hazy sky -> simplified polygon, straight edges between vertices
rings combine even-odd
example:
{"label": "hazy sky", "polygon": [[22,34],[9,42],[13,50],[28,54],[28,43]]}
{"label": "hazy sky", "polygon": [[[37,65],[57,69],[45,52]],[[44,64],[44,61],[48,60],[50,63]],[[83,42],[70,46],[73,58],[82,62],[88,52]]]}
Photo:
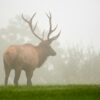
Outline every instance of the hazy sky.
{"label": "hazy sky", "polygon": [[38,12],[38,14],[37,16],[40,23],[41,31],[43,28],[43,30],[48,28],[46,24],[47,24],[47,21],[45,16],[45,12],[47,12],[50,10],[52,13],[54,24],[56,23],[59,25],[58,30],[62,30],[61,36],[59,39],[61,43],[65,46],[66,45],[75,44],[88,45],[92,45],[100,49],[100,28],[100,0],[0,0],[0,28],[5,27],[8,25],[8,21],[12,18],[13,18],[17,15],[21,16],[21,13],[27,14],[31,16],[34,11]]}

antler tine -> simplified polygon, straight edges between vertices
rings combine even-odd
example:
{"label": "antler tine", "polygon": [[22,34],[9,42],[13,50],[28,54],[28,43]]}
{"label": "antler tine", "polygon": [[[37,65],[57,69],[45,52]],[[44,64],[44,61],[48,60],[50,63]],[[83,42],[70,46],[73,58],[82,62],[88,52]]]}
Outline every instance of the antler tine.
{"label": "antler tine", "polygon": [[51,17],[51,13],[50,10],[48,15],[46,12],[46,14],[49,19],[53,17]]}
{"label": "antler tine", "polygon": [[24,18],[23,14],[21,15],[23,20],[28,23],[30,22]]}
{"label": "antler tine", "polygon": [[43,41],[43,39],[41,38],[34,32],[37,26],[37,22],[34,27],[33,29],[32,22],[32,21],[36,14],[36,11],[32,16],[30,20],[25,19],[22,13],[22,19],[26,22],[27,22],[33,34],[34,36],[35,34],[35,38],[36,36],[39,40]]}
{"label": "antler tine", "polygon": [[29,24],[32,24],[32,21],[36,14],[36,11],[32,16],[30,20],[27,20],[23,15],[22,13],[22,19]]}
{"label": "antler tine", "polygon": [[50,37],[51,33],[52,33],[57,29],[58,25],[56,25],[51,31],[48,35],[48,39],[50,39]]}
{"label": "antler tine", "polygon": [[60,36],[61,32],[61,29],[58,34],[50,39],[49,38],[50,43],[55,40]]}
{"label": "antler tine", "polygon": [[46,14],[49,20],[49,26],[50,24],[49,29],[49,30],[47,38],[49,39],[50,33],[51,35],[52,26],[51,19],[52,19],[50,11],[48,16],[47,12]]}
{"label": "antler tine", "polygon": [[37,26],[37,21],[36,24],[34,26],[33,30],[34,32]]}
{"label": "antler tine", "polygon": [[30,21],[31,23],[36,14],[36,11],[31,18]]}
{"label": "antler tine", "polygon": [[56,25],[53,29],[52,26],[52,17],[50,11],[48,15],[46,12],[46,14],[49,20],[49,26],[50,24],[49,29],[49,30],[47,38],[49,40],[50,39],[50,35],[57,29],[58,25]]}

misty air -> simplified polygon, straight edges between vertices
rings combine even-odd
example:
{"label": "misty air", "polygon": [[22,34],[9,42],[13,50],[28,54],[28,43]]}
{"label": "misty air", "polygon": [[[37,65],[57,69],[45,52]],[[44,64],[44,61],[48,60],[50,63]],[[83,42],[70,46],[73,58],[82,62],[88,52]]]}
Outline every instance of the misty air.
{"label": "misty air", "polygon": [[5,0],[1,0],[0,3],[0,41],[0,85],[7,86],[15,86],[19,85],[25,86],[29,85],[30,86],[41,85],[45,86],[52,85],[58,85],[63,86],[75,84],[76,85],[80,84],[81,85],[85,84],[86,85],[99,85],[100,83],[100,26],[100,0],[42,0],[44,1],[38,0],[11,0],[7,1]]}

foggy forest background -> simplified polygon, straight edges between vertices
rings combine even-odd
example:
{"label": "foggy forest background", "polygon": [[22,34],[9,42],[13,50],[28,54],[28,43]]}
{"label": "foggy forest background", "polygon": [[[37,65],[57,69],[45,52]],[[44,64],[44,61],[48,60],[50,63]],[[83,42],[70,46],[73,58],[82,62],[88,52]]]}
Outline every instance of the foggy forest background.
{"label": "foggy forest background", "polygon": [[[32,80],[33,84],[99,84],[100,82],[100,50],[96,51],[92,45],[92,44],[84,48],[85,47],[81,47],[78,45],[67,46],[65,43],[65,47],[67,48],[62,48],[60,45],[59,40],[52,45],[52,46],[56,51],[57,52],[57,56],[48,58],[48,59],[42,66],[42,67],[34,71],[33,77]],[[0,29],[0,84],[4,84],[4,72],[3,57],[3,53],[8,46],[12,44],[16,44],[31,43],[34,45],[39,43],[39,41],[34,37],[29,28],[27,24],[25,24],[21,18],[22,17],[17,16],[16,17],[10,20],[9,19],[9,23],[7,27],[3,28]],[[24,71],[23,71],[21,75],[19,83],[21,84],[25,84],[26,82],[26,77]],[[14,71],[12,71],[10,75],[9,82],[11,85],[13,82],[14,75]],[[37,33],[41,33],[41,31],[38,27],[37,29]]]}

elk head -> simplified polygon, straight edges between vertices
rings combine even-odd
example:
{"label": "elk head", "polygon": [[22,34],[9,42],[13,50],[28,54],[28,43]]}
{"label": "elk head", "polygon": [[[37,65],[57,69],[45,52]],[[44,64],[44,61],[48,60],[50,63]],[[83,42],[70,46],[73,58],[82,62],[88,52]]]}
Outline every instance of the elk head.
{"label": "elk head", "polygon": [[[37,28],[37,22],[33,28],[32,23],[32,21],[36,14],[35,12],[32,17],[31,16],[30,20],[27,20],[23,15],[22,13],[22,19],[27,23],[28,23],[29,26],[34,36],[40,40],[40,42],[37,47],[42,49],[39,50],[43,50],[42,55],[44,51],[44,55],[49,56],[55,56],[56,54],[56,53],[52,47],[50,45],[52,42],[58,38],[61,32],[61,31],[55,36],[54,36],[50,38],[51,34],[57,29],[57,24],[53,29],[52,26],[52,17],[50,11],[48,15],[47,13],[46,15],[49,21],[49,31],[48,31],[46,39],[45,40],[43,36],[41,39],[40,35],[39,37],[37,33],[35,33],[36,26]],[[43,31],[43,35],[44,37],[44,33]]]}

